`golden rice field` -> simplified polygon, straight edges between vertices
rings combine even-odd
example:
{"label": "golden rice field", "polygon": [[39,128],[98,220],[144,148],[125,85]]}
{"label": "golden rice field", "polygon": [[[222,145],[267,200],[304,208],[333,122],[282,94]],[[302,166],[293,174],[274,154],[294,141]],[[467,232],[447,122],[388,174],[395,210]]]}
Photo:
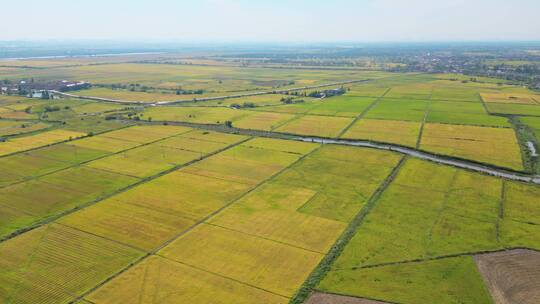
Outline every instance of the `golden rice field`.
{"label": "golden rice field", "polygon": [[516,170],[523,170],[523,163],[521,157],[520,148],[514,130],[507,128],[496,128],[454,125],[428,123],[425,125],[420,148],[424,150],[440,154],[453,156],[491,164]]}

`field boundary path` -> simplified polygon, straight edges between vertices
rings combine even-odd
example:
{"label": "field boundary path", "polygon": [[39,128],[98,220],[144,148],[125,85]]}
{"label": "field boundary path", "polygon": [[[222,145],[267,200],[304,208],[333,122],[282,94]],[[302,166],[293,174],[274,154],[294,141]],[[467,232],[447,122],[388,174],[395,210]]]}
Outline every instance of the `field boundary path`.
{"label": "field boundary path", "polygon": [[281,90],[262,91],[240,94],[211,97],[165,101],[154,102],[132,101],[88,96],[84,96],[51,90],[50,92],[56,95],[59,95],[64,97],[90,100],[97,101],[130,105],[155,106],[171,105],[190,102],[198,102],[238,98],[262,95],[277,94],[284,94],[289,92],[328,87],[339,85],[368,82],[373,79],[362,79],[360,80],[353,80],[329,83],[317,85],[293,88]]}
{"label": "field boundary path", "polygon": [[201,124],[188,122],[156,121],[154,122],[144,122],[142,123],[177,125],[220,132],[259,137],[265,137],[316,143],[343,145],[368,148],[395,152],[416,158],[480,173],[516,181],[540,185],[540,175],[534,175],[516,171],[478,162],[442,155],[413,148],[392,144],[366,140],[354,140],[308,136],[270,131],[266,131],[236,128],[223,125]]}

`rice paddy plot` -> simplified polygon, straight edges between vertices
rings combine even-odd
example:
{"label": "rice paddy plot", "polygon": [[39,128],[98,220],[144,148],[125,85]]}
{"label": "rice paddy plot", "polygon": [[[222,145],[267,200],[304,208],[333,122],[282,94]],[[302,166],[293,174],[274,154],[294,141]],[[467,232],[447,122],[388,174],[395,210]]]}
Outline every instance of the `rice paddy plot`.
{"label": "rice paddy plot", "polygon": [[257,184],[288,166],[298,159],[300,155],[279,151],[250,147],[247,145],[240,145],[232,148],[206,159],[202,162],[197,163],[185,168],[183,171],[188,173],[237,182],[253,186]]}
{"label": "rice paddy plot", "polygon": [[540,193],[540,187],[532,185],[523,184],[515,182],[505,182],[505,195],[503,203],[503,213],[501,225],[501,237],[502,241],[506,247],[525,247],[540,250],[540,207],[537,203]]}
{"label": "rice paddy plot", "polygon": [[276,131],[286,133],[302,135],[326,137],[337,137],[343,129],[347,127],[353,120],[352,118],[324,116],[306,115],[293,120],[282,126],[276,129]]}
{"label": "rice paddy plot", "polygon": [[497,225],[502,182],[498,179],[410,158],[401,169],[394,181],[385,191],[365,219],[334,265],[336,269],[358,267],[414,260],[455,254],[497,249],[501,248],[497,238]]}
{"label": "rice paddy plot", "polygon": [[355,85],[350,88],[350,90],[344,95],[346,96],[363,97],[379,97],[383,95],[388,89],[388,88],[383,86],[369,85]]}
{"label": "rice paddy plot", "polygon": [[1,113],[0,114],[0,119],[9,119],[24,120],[28,120],[37,119],[38,118],[37,114],[28,113],[24,111],[6,111]]}
{"label": "rice paddy plot", "polygon": [[450,303],[485,304],[493,303],[473,260],[470,256],[427,261],[383,266],[371,268],[367,268],[336,270],[331,270],[317,288],[319,290],[334,293],[362,297],[384,301],[407,304],[429,303],[452,304]]}
{"label": "rice paddy plot", "polygon": [[204,153],[179,149],[162,145],[160,142],[138,147],[128,151],[122,152],[91,162],[86,165],[89,167],[140,178],[151,176],[180,165],[199,159],[204,156]]}
{"label": "rice paddy plot", "polygon": [[503,127],[510,128],[511,124],[509,123],[507,118],[485,114],[458,113],[448,112],[438,112],[433,110],[429,112],[427,118],[427,122],[434,123],[456,124],[465,125],[471,125],[491,127]]}
{"label": "rice paddy plot", "polygon": [[28,232],[0,244],[0,254],[2,258],[0,262],[0,301],[4,303],[68,303],[100,282],[124,267],[142,255],[142,253],[121,244],[57,224],[51,224]]}
{"label": "rice paddy plot", "polygon": [[452,101],[441,101],[433,100],[430,104],[430,111],[441,112],[459,113],[474,114],[487,114],[481,102]]}
{"label": "rice paddy plot", "polygon": [[74,208],[108,194],[137,181],[137,179],[121,175],[84,167],[76,167],[47,175],[41,178],[17,184],[0,189],[0,206],[18,211],[25,214],[23,218],[27,220],[23,222],[18,218],[10,217],[11,221],[2,222],[0,230],[4,235],[25,227],[43,219]]}
{"label": "rice paddy plot", "polygon": [[425,125],[420,149],[440,154],[474,160],[480,162],[491,164],[516,170],[523,170],[523,166],[520,149],[514,131],[509,128],[498,128],[460,125],[440,124],[428,123]]}
{"label": "rice paddy plot", "polygon": [[281,304],[287,303],[289,299],[233,280],[192,267],[157,256],[152,256],[142,262],[92,293],[86,298],[94,303],[117,303],[121,302],[158,303],[204,303],[227,304],[231,303],[244,304],[256,303]]}
{"label": "rice paddy plot", "polygon": [[309,143],[291,140],[278,140],[270,138],[259,138],[261,137],[252,139],[242,145],[248,147],[265,149],[270,150],[290,153],[295,154],[307,154],[315,149],[320,146],[319,144]]}
{"label": "rice paddy plot", "polygon": [[280,113],[299,114],[304,114],[318,107],[322,102],[318,99],[316,100],[302,103],[283,105],[274,106],[270,106],[254,108],[253,111],[272,112]]}
{"label": "rice paddy plot", "polygon": [[108,153],[115,153],[136,147],[140,145],[139,143],[135,142],[112,138],[107,137],[102,135],[97,135],[70,142],[69,144],[76,147],[90,149],[107,152]]}
{"label": "rice paddy plot", "polygon": [[449,84],[449,82],[441,81],[435,81],[431,98],[434,100],[462,101],[471,101],[476,102],[480,101],[479,93],[478,89],[473,88],[469,88],[465,86],[453,84]]}
{"label": "rice paddy plot", "polygon": [[151,125],[148,126],[135,126],[118,130],[113,131],[102,134],[104,137],[140,143],[140,144],[154,141],[168,137],[184,133],[193,130],[189,128],[180,126],[171,126]]}
{"label": "rice paddy plot", "polygon": [[75,113],[80,114],[90,114],[106,112],[118,110],[120,110],[124,108],[123,106],[119,105],[103,103],[99,103],[95,102],[97,103],[88,103],[78,106],[76,106],[72,108]]}
{"label": "rice paddy plot", "polygon": [[316,193],[303,204],[298,206],[294,209],[305,214],[347,223],[357,214],[381,183],[387,176],[400,159],[399,155],[391,153],[351,147],[335,146],[323,146],[322,148],[302,160],[272,180],[277,184],[309,190]]}
{"label": "rice paddy plot", "polygon": [[345,228],[345,223],[314,216],[300,212],[296,210],[309,201],[317,192],[307,188],[291,187],[278,183],[271,183],[262,186],[236,202],[230,207],[211,219],[209,223],[222,227],[273,240],[298,247],[322,253],[326,252]]}
{"label": "rice paddy plot", "polygon": [[67,144],[59,144],[1,158],[0,159],[0,166],[2,170],[0,173],[0,186],[4,186],[11,183],[17,182],[65,168],[89,160],[105,155],[105,152],[96,150],[81,148]]}
{"label": "rice paddy plot", "polygon": [[186,218],[170,213],[164,212],[140,205],[135,205],[118,198],[111,198],[76,212],[60,219],[58,222],[77,229],[83,231],[132,246],[145,251],[150,251],[156,248],[181,231],[186,229],[195,223],[194,220]]}
{"label": "rice paddy plot", "polygon": [[331,116],[354,117],[358,116],[368,108],[375,100],[375,98],[358,97],[342,96],[336,96],[338,97],[333,97],[322,100],[318,106],[308,111],[308,114],[323,115]]}
{"label": "rice paddy plot", "polygon": [[206,224],[201,224],[162,249],[158,254],[172,260],[256,287],[287,297],[293,296],[296,291],[324,255],[242,233]]}
{"label": "rice paddy plot", "polygon": [[421,124],[422,123],[409,121],[384,120],[370,119],[361,119],[349,128],[342,137],[346,139],[369,140],[381,142],[392,143],[405,146],[415,147],[420,132]]}
{"label": "rice paddy plot", "polygon": [[389,92],[384,96],[390,98],[401,98],[424,99],[429,99],[432,92],[432,85],[420,83],[415,83],[417,84],[413,84],[393,86]]}
{"label": "rice paddy plot", "polygon": [[483,99],[486,103],[497,103],[518,104],[540,105],[540,95],[531,94],[515,93],[482,93],[481,95]]}
{"label": "rice paddy plot", "polygon": [[294,118],[295,116],[291,114],[270,112],[255,112],[249,115],[234,122],[234,126],[238,128],[246,129],[261,130],[269,131],[274,129],[282,125],[288,121]]}
{"label": "rice paddy plot", "polygon": [[165,175],[110,198],[120,204],[130,204],[164,213],[197,221],[207,216],[233,200],[243,193],[252,188],[248,185],[242,184],[230,181],[186,173],[185,168]]}
{"label": "rice paddy plot", "polygon": [[150,117],[155,121],[177,121],[208,124],[222,124],[226,121],[235,121],[252,114],[251,111],[230,108],[218,107],[153,107],[145,110],[144,117]]}
{"label": "rice paddy plot", "polygon": [[4,142],[0,142],[0,156],[28,150],[33,149],[52,144],[77,138],[85,135],[85,134],[78,132],[63,130],[58,129],[44,132],[34,135],[27,136],[23,137],[19,137],[8,140]]}
{"label": "rice paddy plot", "polygon": [[421,122],[424,120],[425,112],[427,108],[427,102],[419,100],[410,100],[390,99],[384,98],[366,113],[365,118],[375,119],[396,120],[414,121]]}
{"label": "rice paddy plot", "polygon": [[489,112],[495,114],[508,114],[513,115],[534,116],[540,116],[540,105],[524,104],[515,104],[493,103],[486,103],[486,106]]}
{"label": "rice paddy plot", "polygon": [[[241,135],[222,133],[195,129],[191,131],[179,135],[174,138],[185,138],[195,140],[208,142],[212,142],[226,144],[232,144],[240,141],[247,138]],[[166,142],[168,141],[163,141]]]}
{"label": "rice paddy plot", "polygon": [[39,122],[35,123],[32,122],[28,123],[29,122],[12,121],[0,120],[0,136],[10,136],[39,131],[51,127],[51,125]]}

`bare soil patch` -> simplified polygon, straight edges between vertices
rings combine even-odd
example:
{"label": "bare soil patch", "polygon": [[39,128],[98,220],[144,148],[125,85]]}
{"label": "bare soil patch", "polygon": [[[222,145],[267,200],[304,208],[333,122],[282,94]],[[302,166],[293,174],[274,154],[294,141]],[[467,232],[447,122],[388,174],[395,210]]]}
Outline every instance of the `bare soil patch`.
{"label": "bare soil patch", "polygon": [[313,292],[304,304],[385,304],[385,302],[376,301],[372,300],[354,297],[344,296],[324,293],[318,292]]}
{"label": "bare soil patch", "polygon": [[540,303],[540,253],[532,250],[517,249],[515,250],[479,255],[475,256],[476,263],[496,304],[527,304]]}

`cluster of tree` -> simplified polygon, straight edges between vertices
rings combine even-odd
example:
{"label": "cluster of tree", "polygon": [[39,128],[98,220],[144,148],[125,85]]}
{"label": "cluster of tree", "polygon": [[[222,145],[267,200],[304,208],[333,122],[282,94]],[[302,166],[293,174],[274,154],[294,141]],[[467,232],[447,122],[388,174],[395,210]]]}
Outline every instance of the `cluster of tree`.
{"label": "cluster of tree", "polygon": [[296,99],[292,97],[282,97],[280,101],[285,104],[293,104],[302,103],[305,101],[302,99]]}
{"label": "cluster of tree", "polygon": [[199,95],[204,93],[205,91],[201,89],[195,90],[184,90],[178,89],[180,90],[176,90],[176,95]]}
{"label": "cluster of tree", "polygon": [[255,108],[256,106],[256,104],[252,102],[245,102],[242,104],[234,103],[229,106],[232,108],[238,109],[243,108]]}

